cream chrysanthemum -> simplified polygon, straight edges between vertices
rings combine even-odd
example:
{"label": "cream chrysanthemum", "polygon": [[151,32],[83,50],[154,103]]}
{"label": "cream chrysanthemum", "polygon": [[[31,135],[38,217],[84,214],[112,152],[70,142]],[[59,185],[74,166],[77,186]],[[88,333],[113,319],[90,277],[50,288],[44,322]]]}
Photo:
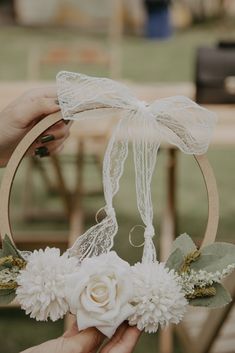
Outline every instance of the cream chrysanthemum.
{"label": "cream chrysanthemum", "polygon": [[145,330],[145,332],[152,333],[157,331],[160,324],[163,327],[170,323],[178,324],[185,314],[187,302],[185,298],[181,287],[178,282],[178,276],[173,270],[169,271],[164,265],[163,263],[156,263],[158,262],[150,264],[138,263],[132,267],[132,272],[135,296],[131,302],[135,308],[135,313],[129,317],[129,325],[136,325],[141,330]]}
{"label": "cream chrysanthemum", "polygon": [[74,258],[69,258],[66,253],[60,256],[60,250],[56,248],[47,248],[43,251],[41,248],[39,251],[35,251],[30,255],[25,269],[20,271],[20,273],[17,278],[17,282],[19,286],[16,291],[17,299],[21,306],[31,318],[34,318],[38,321],[45,321],[49,318],[54,322],[65,315],[69,308],[68,304],[65,298],[65,276],[77,271],[77,260]]}

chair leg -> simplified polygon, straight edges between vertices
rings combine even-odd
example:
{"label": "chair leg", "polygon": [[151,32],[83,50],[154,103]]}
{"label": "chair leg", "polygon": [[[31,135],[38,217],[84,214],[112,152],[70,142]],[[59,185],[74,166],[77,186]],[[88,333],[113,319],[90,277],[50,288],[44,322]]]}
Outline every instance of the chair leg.
{"label": "chair leg", "polygon": [[[168,258],[172,243],[175,237],[176,229],[175,195],[176,175],[176,149],[168,149],[167,172],[167,201],[166,208],[164,213],[161,227],[160,246],[160,257],[161,261],[166,261],[167,257]],[[173,327],[170,325],[164,329],[160,331],[160,338],[159,349],[160,353],[173,353]]]}
{"label": "chair leg", "polygon": [[222,308],[211,311],[207,319],[203,325],[199,334],[200,339],[199,342],[198,353],[208,353],[211,349],[220,331],[224,325],[235,303],[235,273],[234,273],[228,277],[224,283],[226,287],[231,294],[233,299],[230,304]]}

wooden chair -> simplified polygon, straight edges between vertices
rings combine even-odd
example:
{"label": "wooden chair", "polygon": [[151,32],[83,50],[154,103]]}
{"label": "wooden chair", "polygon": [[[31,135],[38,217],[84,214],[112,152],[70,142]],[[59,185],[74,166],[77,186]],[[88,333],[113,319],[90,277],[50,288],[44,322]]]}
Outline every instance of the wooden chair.
{"label": "wooden chair", "polygon": [[90,40],[82,41],[78,44],[77,42],[69,45],[64,42],[58,43],[51,43],[49,48],[45,49],[38,46],[33,46],[29,52],[27,66],[27,76],[28,80],[37,80],[40,78],[41,68],[47,66],[58,66],[58,71],[61,66],[72,64],[76,64],[79,69],[84,65],[97,65],[101,67],[107,68],[108,74],[111,78],[116,79],[121,77],[121,43],[123,32],[123,19],[124,15],[123,0],[111,0],[111,13],[107,28],[107,42],[103,45],[98,44],[96,40]]}
{"label": "wooden chair", "polygon": [[[182,323],[178,325],[168,327],[160,333],[160,353],[174,353],[173,337],[175,331],[182,345],[184,353],[235,353],[235,347],[234,325],[235,321],[235,275],[234,273],[228,277],[224,283],[233,298],[231,303],[225,307],[220,309],[210,310],[203,308],[196,308],[190,307]],[[173,241],[176,235],[176,224],[177,220],[176,213],[176,181],[177,151],[173,148],[167,148],[168,157],[167,166],[167,203],[163,218],[161,232],[160,244],[161,260],[166,260],[170,250]],[[212,183],[212,189],[208,191],[208,199],[212,193],[212,199],[215,190],[215,181],[209,177],[209,183]],[[218,220],[218,214],[212,215],[212,221],[216,227]],[[216,206],[211,199],[212,207]],[[214,232],[217,232],[214,227]]]}

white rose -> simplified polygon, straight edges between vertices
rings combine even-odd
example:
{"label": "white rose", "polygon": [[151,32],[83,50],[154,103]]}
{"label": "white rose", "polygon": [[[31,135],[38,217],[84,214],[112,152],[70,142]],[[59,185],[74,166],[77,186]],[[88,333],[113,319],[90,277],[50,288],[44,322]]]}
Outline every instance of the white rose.
{"label": "white rose", "polygon": [[119,325],[129,317],[134,311],[133,307],[129,302],[133,296],[133,290],[131,276],[130,265],[119,257],[114,251],[95,257],[84,259],[78,272],[72,274],[68,277],[66,285],[67,291],[67,300],[69,304],[71,312],[77,316],[77,321],[79,329],[83,330],[89,327],[95,327],[109,338],[113,335]]}

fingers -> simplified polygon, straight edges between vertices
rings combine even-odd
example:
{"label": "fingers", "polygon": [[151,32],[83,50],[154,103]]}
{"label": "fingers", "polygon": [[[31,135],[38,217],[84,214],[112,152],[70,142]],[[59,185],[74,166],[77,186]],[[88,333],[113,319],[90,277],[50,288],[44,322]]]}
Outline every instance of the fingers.
{"label": "fingers", "polygon": [[47,115],[54,113],[60,110],[59,104],[57,99],[56,88],[52,86],[53,87],[45,87],[37,89],[30,90],[18,98],[5,108],[3,113],[6,117],[10,117],[12,122],[16,128],[23,129],[30,127],[34,125],[41,119]]}
{"label": "fingers", "polygon": [[51,142],[49,142],[46,144],[34,143],[28,151],[27,155],[34,156],[34,155],[38,156],[42,158],[47,156],[52,155],[59,152],[63,149],[66,138],[66,137]]}
{"label": "fingers", "polygon": [[[40,120],[47,115],[57,112],[61,109],[60,108],[55,98],[27,98],[27,106],[25,102],[23,102],[20,106],[21,110],[21,120],[18,122],[25,128],[26,128],[33,124],[35,124]],[[24,114],[22,114],[23,111]]]}
{"label": "fingers", "polygon": [[[50,135],[54,136],[54,138],[55,140],[63,138],[67,138],[69,135],[69,130],[72,124],[72,122],[69,122],[67,125],[64,121],[60,121],[52,127],[45,131],[41,137]],[[40,137],[39,140],[40,142]]]}
{"label": "fingers", "polygon": [[[100,347],[105,337],[104,335],[95,328],[89,328],[83,331],[78,331],[76,324],[75,324],[62,336],[57,339],[46,342],[34,348],[36,352],[44,353],[42,352],[73,353],[87,353],[96,352]],[[133,350],[141,334],[141,332],[135,327],[130,327],[125,323],[118,328],[115,334],[109,342],[101,349],[100,353],[131,353]]]}
{"label": "fingers", "polygon": [[137,343],[139,338],[140,338],[142,332],[136,327],[131,327],[129,326],[125,331],[119,342],[120,348],[121,349],[116,352],[121,353],[128,353],[132,352]]}
{"label": "fingers", "polygon": [[123,323],[118,329],[115,334],[109,342],[104,346],[100,352],[101,353],[131,353],[136,345],[141,333],[136,327],[130,327],[127,323]]}
{"label": "fingers", "polygon": [[100,346],[105,338],[104,335],[95,328],[88,328],[87,330],[81,331],[76,335],[67,338],[63,337],[64,342],[63,343],[63,353],[68,353],[72,352],[77,353],[89,353],[97,350]]}
{"label": "fingers", "polygon": [[75,319],[73,324],[63,335],[64,338],[68,338],[73,336],[79,333],[77,325],[76,319]]}
{"label": "fingers", "polygon": [[70,132],[69,130],[72,122],[69,122],[69,124],[65,124],[63,120],[55,125],[51,128],[47,130],[44,134],[40,136],[36,142],[31,146],[27,154],[30,155],[37,155],[40,157],[44,157],[53,154],[58,153],[63,147],[65,141],[69,136]]}
{"label": "fingers", "polygon": [[[62,337],[64,338],[63,343],[63,345],[68,347],[69,344],[69,352],[76,352],[80,353],[80,352],[84,353],[89,352],[89,353],[94,352],[96,352],[99,347],[103,341],[104,337],[98,330],[94,329],[90,329],[79,332],[77,325],[76,318],[72,326],[66,331]],[[70,349],[74,347],[76,347],[74,351]]]}
{"label": "fingers", "polygon": [[[36,350],[32,352],[45,353],[51,352],[62,353],[88,353],[95,352],[98,350],[104,339],[104,335],[94,328],[90,328],[80,332],[79,333],[75,323],[72,328],[67,331],[64,335],[58,338],[44,343],[34,348]],[[25,353],[29,353],[26,350]]]}
{"label": "fingers", "polygon": [[33,89],[24,93],[24,95],[34,97],[54,98],[58,97],[57,96],[57,90],[55,85],[50,85],[52,86],[46,86]]}

